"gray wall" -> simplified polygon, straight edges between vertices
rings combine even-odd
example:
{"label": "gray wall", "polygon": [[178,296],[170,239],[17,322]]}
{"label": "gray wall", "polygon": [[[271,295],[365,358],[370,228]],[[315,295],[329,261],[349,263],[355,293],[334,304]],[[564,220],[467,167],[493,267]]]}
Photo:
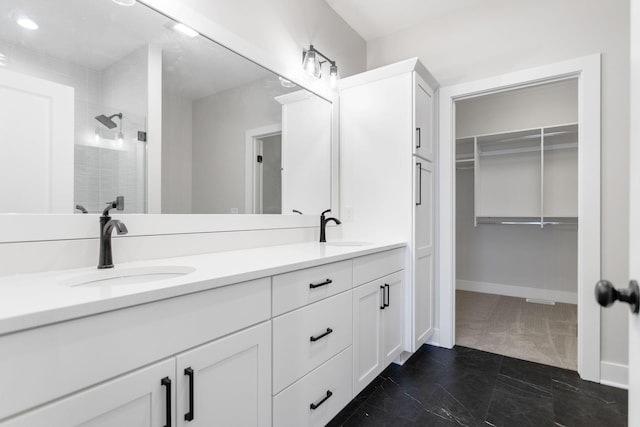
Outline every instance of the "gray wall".
{"label": "gray wall", "polygon": [[245,213],[245,132],[250,129],[281,123],[281,105],[273,99],[281,90],[277,87],[273,87],[261,80],[244,86],[221,92],[193,101],[193,213],[230,213],[233,208],[238,209],[238,213]]}
{"label": "gray wall", "polygon": [[[372,41],[367,44],[367,66],[373,68],[417,55],[442,85],[450,85],[596,53],[602,54],[602,276],[616,283],[628,283],[628,213],[629,92],[629,2],[622,0],[544,0],[532,1],[486,0],[477,5]],[[622,304],[602,311],[601,360],[626,364],[628,359],[627,327],[627,309]]]}

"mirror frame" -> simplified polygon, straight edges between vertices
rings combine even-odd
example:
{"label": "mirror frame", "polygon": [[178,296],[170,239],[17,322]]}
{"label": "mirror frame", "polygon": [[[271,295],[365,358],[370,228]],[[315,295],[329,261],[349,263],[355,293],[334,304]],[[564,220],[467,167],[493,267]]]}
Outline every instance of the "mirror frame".
{"label": "mirror frame", "polygon": [[[306,79],[300,63],[286,65],[275,60],[272,54],[231,32],[188,6],[182,5],[174,0],[137,0],[142,4],[170,18],[183,23],[196,30],[204,37],[226,48],[252,62],[295,83],[302,89],[307,90],[331,103],[332,112],[331,129],[331,208],[335,215],[339,215],[339,125],[338,92],[330,89],[321,81],[316,81],[312,84]],[[128,236],[140,236],[231,231],[261,230],[317,227],[319,224],[318,215],[281,215],[225,214],[123,214],[118,216],[124,218],[130,230]],[[97,219],[99,215],[65,214],[0,214],[0,243],[8,243],[97,238],[99,233]],[[149,157],[161,155],[160,149],[154,150],[150,149],[148,153]],[[161,190],[149,188],[149,193]]]}

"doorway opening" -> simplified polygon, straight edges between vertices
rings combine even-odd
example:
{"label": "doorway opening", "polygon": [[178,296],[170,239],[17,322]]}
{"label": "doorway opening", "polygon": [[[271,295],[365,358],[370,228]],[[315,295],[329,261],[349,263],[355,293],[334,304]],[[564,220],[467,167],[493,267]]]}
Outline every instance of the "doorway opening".
{"label": "doorway opening", "polygon": [[[450,348],[456,344],[456,226],[456,152],[455,112],[459,101],[502,92],[572,79],[576,79],[578,83],[578,146],[577,261],[577,370],[582,379],[600,382],[600,310],[593,296],[593,287],[600,277],[600,100],[601,62],[599,53],[565,61],[470,82],[439,88],[439,147],[438,198],[438,264],[437,272],[439,286],[436,291],[439,311],[437,329],[432,343]],[[546,218],[540,217],[538,222],[544,222]]]}
{"label": "doorway opening", "polygon": [[280,124],[271,125],[246,131],[245,188],[245,213],[256,214],[282,214],[282,128]]}
{"label": "doorway opening", "polygon": [[456,159],[456,344],[566,369],[577,370],[578,196],[578,78],[573,78],[455,101]]}

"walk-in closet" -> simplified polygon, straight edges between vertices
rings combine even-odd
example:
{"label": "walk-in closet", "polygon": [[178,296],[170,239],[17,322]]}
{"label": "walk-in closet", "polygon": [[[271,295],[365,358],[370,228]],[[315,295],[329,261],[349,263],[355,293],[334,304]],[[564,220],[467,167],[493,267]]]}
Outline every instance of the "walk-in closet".
{"label": "walk-in closet", "polygon": [[518,358],[574,370],[577,366],[578,200],[578,163],[579,143],[577,78],[494,93],[456,101],[456,344]]}

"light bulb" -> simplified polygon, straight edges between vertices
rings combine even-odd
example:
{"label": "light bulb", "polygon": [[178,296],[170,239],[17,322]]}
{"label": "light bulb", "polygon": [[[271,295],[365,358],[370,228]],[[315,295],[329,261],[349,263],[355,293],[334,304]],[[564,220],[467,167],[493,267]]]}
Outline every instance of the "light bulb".
{"label": "light bulb", "polygon": [[337,66],[333,63],[330,67],[329,83],[331,88],[335,88],[337,87],[339,78]]}
{"label": "light bulb", "polygon": [[124,141],[124,136],[121,130],[117,135],[117,143],[120,145],[122,145]]}
{"label": "light bulb", "polygon": [[316,78],[321,78],[321,66],[320,61],[316,52],[310,49],[310,50],[306,51],[303,62],[303,67],[306,73]]}

